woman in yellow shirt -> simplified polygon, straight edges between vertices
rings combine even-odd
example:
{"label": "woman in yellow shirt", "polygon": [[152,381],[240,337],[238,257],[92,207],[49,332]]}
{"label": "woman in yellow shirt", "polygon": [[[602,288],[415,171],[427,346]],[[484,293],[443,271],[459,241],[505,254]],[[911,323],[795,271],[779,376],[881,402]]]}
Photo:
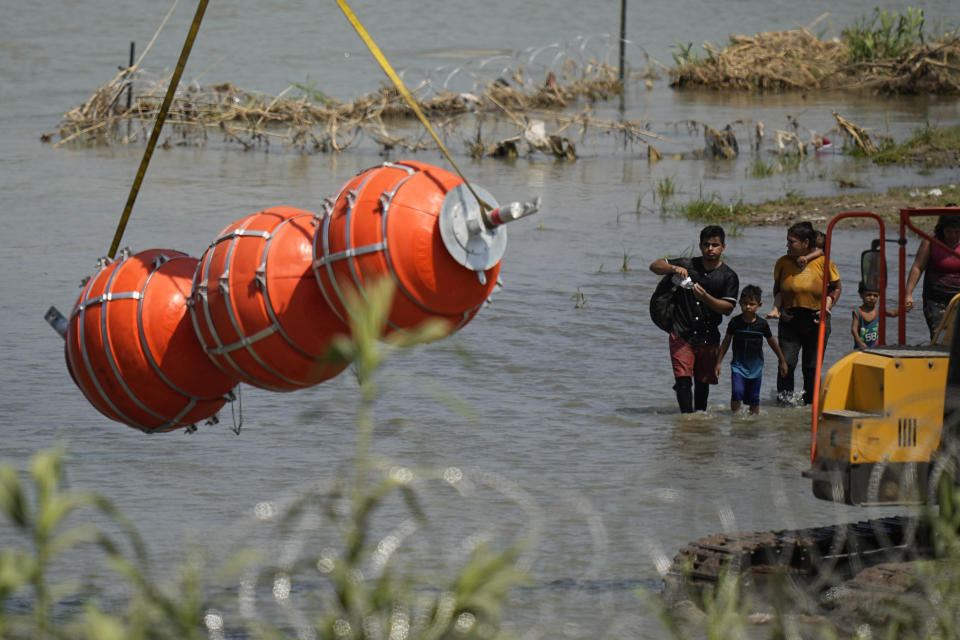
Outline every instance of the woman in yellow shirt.
{"label": "woman in yellow shirt", "polygon": [[[797,261],[811,252],[816,246],[816,232],[808,221],[791,225],[787,233],[787,254],[777,260],[774,269],[774,307],[766,317],[779,319],[778,339],[787,364],[787,374],[777,376],[778,401],[782,404],[791,403],[794,390],[794,371],[802,350],[801,368],[803,379],[803,404],[810,404],[812,400],[815,376],[823,276],[825,267],[823,255],[800,266]],[[826,304],[827,313],[824,346],[830,333],[829,313],[839,297],[841,290],[840,277],[835,265],[832,261],[829,265],[828,290]]]}

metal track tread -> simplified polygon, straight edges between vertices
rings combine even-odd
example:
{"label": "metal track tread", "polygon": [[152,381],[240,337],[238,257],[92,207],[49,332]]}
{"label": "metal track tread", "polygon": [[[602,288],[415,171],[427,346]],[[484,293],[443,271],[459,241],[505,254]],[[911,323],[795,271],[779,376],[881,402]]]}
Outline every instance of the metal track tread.
{"label": "metal track tread", "polygon": [[792,581],[802,583],[813,592],[820,593],[852,577],[865,568],[886,562],[899,562],[932,556],[931,531],[918,517],[894,516],[873,520],[793,530],[722,534],[715,534],[690,543],[679,550],[664,578],[663,598],[667,603],[674,603],[686,599],[699,599],[705,590],[714,587],[725,573],[739,577],[744,587],[759,586],[765,579],[774,575],[788,575]]}

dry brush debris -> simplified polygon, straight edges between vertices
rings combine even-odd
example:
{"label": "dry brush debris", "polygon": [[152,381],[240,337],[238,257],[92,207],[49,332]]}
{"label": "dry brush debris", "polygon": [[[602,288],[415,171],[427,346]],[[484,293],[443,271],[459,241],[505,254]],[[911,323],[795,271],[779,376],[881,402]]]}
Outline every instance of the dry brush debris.
{"label": "dry brush debris", "polygon": [[715,89],[786,91],[795,90],[844,90],[907,94],[932,93],[946,95],[960,95],[960,36],[956,32],[946,35],[934,42],[922,43],[900,56],[867,60],[853,60],[843,40],[821,40],[804,27],[789,31],[765,32],[753,36],[731,35],[729,46],[719,51],[708,43],[704,47],[707,52],[706,57],[684,58],[671,71],[671,85],[675,87],[701,87]]}
{"label": "dry brush debris", "polygon": [[[292,86],[277,96],[248,92],[227,82],[202,88],[179,89],[169,109],[163,141],[164,146],[204,144],[212,131],[247,149],[277,141],[286,149],[317,152],[341,151],[365,136],[387,150],[395,148],[416,151],[433,145],[420,135],[402,135],[396,131],[413,122],[414,113],[395,87],[384,84],[378,91],[345,103],[315,91],[305,90],[300,97],[286,97]],[[517,124],[517,139],[526,138],[530,150],[570,159],[577,157],[574,142],[556,132],[541,131],[539,137],[531,137],[531,124],[515,114],[540,110],[560,110],[585,99],[590,102],[607,99],[622,91],[616,68],[590,63],[583,70],[567,68],[560,79],[550,70],[541,84],[526,81],[522,66],[514,71],[510,81],[499,78],[475,93],[444,90],[418,100],[418,106],[442,131],[456,133],[460,117],[470,114],[507,113]],[[96,90],[86,102],[65,114],[59,126],[59,139],[54,146],[69,144],[105,145],[124,144],[147,139],[159,110],[168,81],[146,84],[141,78],[136,66]],[[468,145],[475,155],[507,156],[511,137],[497,142]],[[584,127],[604,127],[585,116],[580,119]],[[637,126],[630,132],[637,138],[647,133]],[[55,134],[44,134],[44,140],[51,140]]]}

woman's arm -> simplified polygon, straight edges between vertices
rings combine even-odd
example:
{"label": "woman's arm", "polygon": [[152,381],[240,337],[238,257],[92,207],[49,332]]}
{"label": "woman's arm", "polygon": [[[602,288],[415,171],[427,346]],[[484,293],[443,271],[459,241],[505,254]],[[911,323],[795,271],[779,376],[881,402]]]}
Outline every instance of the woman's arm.
{"label": "woman's arm", "polygon": [[924,238],[919,247],[915,259],[911,267],[906,284],[905,292],[904,305],[907,312],[911,311],[914,306],[914,301],[912,295],[913,292],[927,266],[930,255],[930,242]]}
{"label": "woman's arm", "polygon": [[766,314],[766,318],[773,319],[779,319],[781,315],[782,301],[782,295],[780,289],[779,281],[775,280],[773,288],[774,296],[774,304],[770,312]]}
{"label": "woman's arm", "polygon": [[826,307],[827,312],[829,313],[839,298],[842,291],[842,286],[840,280],[836,280],[829,283],[828,284]]}

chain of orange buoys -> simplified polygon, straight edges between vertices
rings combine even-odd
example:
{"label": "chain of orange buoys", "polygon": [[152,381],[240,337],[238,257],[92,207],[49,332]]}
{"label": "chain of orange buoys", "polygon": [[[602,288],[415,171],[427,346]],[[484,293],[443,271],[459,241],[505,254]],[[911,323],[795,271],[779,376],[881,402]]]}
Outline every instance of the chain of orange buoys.
{"label": "chain of orange buoys", "polygon": [[155,249],[114,259],[169,104],[202,20],[207,0],[200,2],[107,257],[101,258],[98,272],[87,281],[68,319],[51,306],[45,318],[66,340],[66,361],[71,376],[92,405],[109,418],[148,433],[194,427],[197,422],[213,419],[240,381],[272,391],[291,391],[316,385],[340,373],[349,363],[327,357],[336,336],[350,335],[348,300],[386,277],[397,285],[387,320],[387,331],[410,331],[433,317],[446,322],[447,334],[462,327],[474,316],[495,286],[507,240],[503,224],[538,211],[540,200],[497,207],[492,195],[468,183],[390,65],[344,0],[335,0],[382,67],[434,137],[458,175],[418,162],[387,163],[354,177],[319,214],[289,207],[274,207],[237,220],[222,231],[199,260],[175,250]]}
{"label": "chain of orange buoys", "polygon": [[[107,417],[148,433],[170,431],[211,419],[231,397],[239,381],[271,391],[291,391],[316,385],[340,373],[350,363],[327,358],[335,336],[350,335],[348,300],[387,277],[397,285],[386,323],[387,332],[408,332],[430,319],[440,319],[449,334],[469,322],[494,290],[506,244],[506,223],[538,211],[539,201],[498,206],[492,195],[443,169],[419,162],[403,161],[374,167],[354,177],[317,214],[291,207],[273,207],[235,221],[220,232],[199,260],[175,250],[153,249],[133,254],[125,250],[116,260],[101,258],[99,271],[88,280],[68,319],[51,307],[47,319],[65,337],[68,371],[91,404]],[[480,199],[494,209],[485,213]]]}

